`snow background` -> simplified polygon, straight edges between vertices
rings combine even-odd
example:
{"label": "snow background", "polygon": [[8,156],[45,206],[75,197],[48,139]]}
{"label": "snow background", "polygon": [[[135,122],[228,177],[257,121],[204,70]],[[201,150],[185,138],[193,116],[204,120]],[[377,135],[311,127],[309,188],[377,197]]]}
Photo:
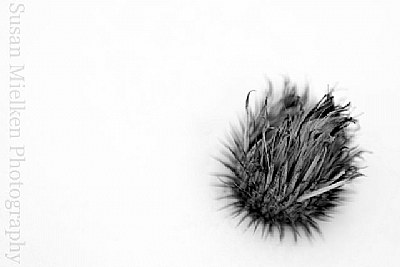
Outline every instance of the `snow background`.
{"label": "snow background", "polygon": [[[42,1],[26,2],[26,11],[23,18],[23,49],[26,65],[26,91],[27,107],[23,124],[27,160],[23,174],[22,219],[23,238],[27,243],[22,252],[22,266],[40,267],[109,266],[400,266],[400,205],[400,173],[396,165],[400,155],[399,132],[400,63],[399,4],[394,1],[137,1]],[[321,223],[323,237],[316,236],[312,242],[304,238],[295,245],[290,236],[282,242],[276,239],[262,240],[259,235],[235,226],[237,222],[218,210],[222,203],[213,200],[218,196],[211,186],[213,178],[208,174],[218,168],[211,156],[219,153],[218,138],[223,138],[230,125],[244,109],[245,95],[252,89],[260,91],[266,87],[265,77],[269,77],[278,84],[285,74],[301,85],[309,81],[313,96],[320,97],[325,93],[328,84],[340,88],[336,95],[352,102],[360,116],[359,144],[374,153],[366,156],[366,176],[352,186],[351,201],[339,209],[331,222]],[[3,130],[1,145],[2,160],[1,197],[5,199],[7,178],[7,137]],[[4,89],[1,99],[1,128],[7,127],[7,93]],[[7,89],[8,65],[2,64],[2,83]],[[2,42],[7,46],[7,24],[6,20],[2,30]],[[2,12],[2,21],[8,17],[8,4],[4,2]],[[1,266],[13,266],[2,255]],[[6,243],[1,241],[0,253],[4,254]],[[4,48],[1,57],[8,62]]]}

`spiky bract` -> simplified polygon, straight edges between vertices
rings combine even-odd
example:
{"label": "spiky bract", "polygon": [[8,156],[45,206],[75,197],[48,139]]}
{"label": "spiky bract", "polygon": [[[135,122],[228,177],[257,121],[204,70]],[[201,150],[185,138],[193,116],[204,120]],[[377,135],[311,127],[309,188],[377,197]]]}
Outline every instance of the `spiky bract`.
{"label": "spiky bract", "polygon": [[226,189],[223,198],[231,200],[226,207],[233,208],[233,216],[242,216],[238,224],[248,218],[248,227],[262,227],[262,234],[271,233],[277,228],[282,239],[286,229],[291,229],[296,240],[302,228],[307,236],[311,236],[314,231],[320,232],[317,221],[329,216],[333,208],[341,202],[345,184],[360,176],[359,168],[355,160],[363,152],[351,144],[353,137],[349,125],[357,121],[350,115],[349,104],[343,106],[335,104],[331,89],[318,103],[308,104],[308,89],[300,97],[295,86],[285,79],[283,94],[280,100],[269,104],[271,94],[267,94],[262,103],[252,112],[248,106],[249,94],[246,100],[246,118],[241,124],[241,129],[232,131],[232,141],[225,145],[226,151],[224,159],[218,159],[230,172],[219,176],[220,185]]}

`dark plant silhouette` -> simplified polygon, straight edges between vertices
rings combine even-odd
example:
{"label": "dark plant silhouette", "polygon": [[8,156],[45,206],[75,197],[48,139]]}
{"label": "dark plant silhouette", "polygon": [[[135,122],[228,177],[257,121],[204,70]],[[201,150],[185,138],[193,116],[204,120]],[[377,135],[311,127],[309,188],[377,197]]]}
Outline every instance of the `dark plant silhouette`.
{"label": "dark plant silhouette", "polygon": [[219,185],[225,189],[222,199],[229,199],[228,204],[223,208],[231,208],[233,217],[240,216],[239,225],[248,218],[248,227],[261,228],[263,237],[277,229],[282,240],[286,230],[291,230],[295,239],[300,235],[301,228],[308,237],[315,231],[321,233],[317,222],[329,216],[335,206],[343,201],[343,185],[362,175],[356,160],[364,152],[353,145],[354,134],[349,126],[357,122],[350,114],[350,103],[343,106],[335,104],[332,89],[328,91],[318,103],[311,104],[308,98],[308,87],[302,95],[298,94],[296,85],[285,79],[283,93],[279,101],[271,102],[271,89],[253,111],[249,107],[249,93],[246,100],[246,115],[239,129],[232,130],[232,140],[224,144],[224,157],[217,159],[228,169],[227,173],[216,175],[220,181]]}

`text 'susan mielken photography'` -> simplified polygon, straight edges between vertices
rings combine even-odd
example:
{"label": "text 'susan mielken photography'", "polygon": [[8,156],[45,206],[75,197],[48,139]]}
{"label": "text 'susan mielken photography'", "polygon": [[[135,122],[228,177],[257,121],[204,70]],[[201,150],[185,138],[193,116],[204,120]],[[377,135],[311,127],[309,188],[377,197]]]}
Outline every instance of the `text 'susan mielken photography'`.
{"label": "text 'susan mielken photography'", "polygon": [[24,29],[23,25],[24,15],[26,11],[26,7],[23,1],[10,1],[8,6],[9,12],[9,80],[9,86],[8,90],[9,104],[8,132],[9,140],[9,154],[8,158],[9,162],[8,179],[8,186],[4,201],[4,206],[6,210],[5,227],[6,248],[4,254],[6,261],[10,264],[21,264],[21,255],[26,243],[23,237],[23,212],[21,212],[23,205],[22,199],[24,179],[26,179],[26,173],[24,173],[24,166],[26,163],[26,148],[24,142],[24,113],[26,109],[26,103],[25,94],[26,90],[25,77],[24,49],[23,40]]}

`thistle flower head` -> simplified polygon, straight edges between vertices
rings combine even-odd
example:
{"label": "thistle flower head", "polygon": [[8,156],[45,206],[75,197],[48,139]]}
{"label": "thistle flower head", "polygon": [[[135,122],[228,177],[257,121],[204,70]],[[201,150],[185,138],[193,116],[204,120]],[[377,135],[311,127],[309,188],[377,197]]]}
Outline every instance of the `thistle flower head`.
{"label": "thistle flower head", "polygon": [[353,145],[353,135],[349,126],[357,122],[350,114],[350,103],[343,105],[336,104],[331,89],[318,103],[309,103],[307,89],[302,95],[298,94],[296,86],[286,79],[282,96],[278,101],[272,102],[269,92],[253,112],[249,107],[249,93],[246,100],[246,114],[239,130],[233,130],[231,143],[225,144],[224,158],[218,160],[227,168],[228,172],[217,176],[226,193],[222,198],[229,199],[228,207],[233,210],[232,216],[241,216],[239,224],[248,219],[248,227],[262,227],[262,234],[271,233],[277,229],[282,239],[286,229],[291,229],[296,241],[301,229],[310,237],[314,231],[320,232],[318,221],[327,217],[342,200],[343,186],[361,175],[356,160],[363,152]]}

